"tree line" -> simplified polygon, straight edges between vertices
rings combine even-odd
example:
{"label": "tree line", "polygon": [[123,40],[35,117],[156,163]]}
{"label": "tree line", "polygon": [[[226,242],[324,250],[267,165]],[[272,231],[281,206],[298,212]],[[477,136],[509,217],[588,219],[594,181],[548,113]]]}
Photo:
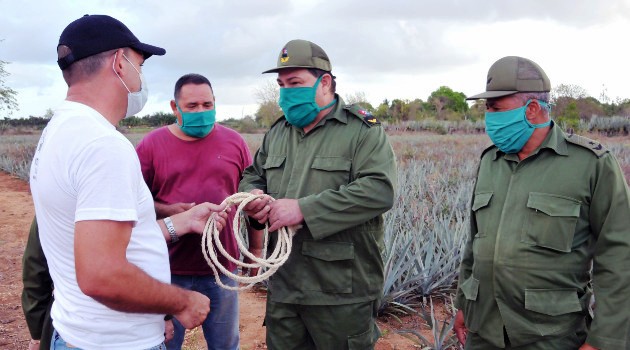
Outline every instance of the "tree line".
{"label": "tree line", "polygon": [[[416,122],[450,122],[469,121],[473,123],[483,121],[485,110],[485,100],[479,100],[469,104],[464,93],[455,91],[447,86],[441,86],[430,94],[426,99],[386,99],[376,106],[368,102],[363,91],[343,96],[347,104],[357,103],[386,125],[398,125]],[[585,89],[577,85],[561,84],[553,89],[551,94],[552,118],[564,127],[577,131],[597,131],[609,134],[627,134],[630,130],[630,99],[609,99],[604,90],[598,99],[588,95]],[[255,115],[237,119],[231,118],[219,122],[240,132],[248,133],[267,130],[283,113],[278,105],[279,90],[275,82],[268,81],[255,92],[259,105]],[[131,129],[141,127],[153,128],[174,123],[176,119],[173,113],[158,112],[144,117],[133,116],[122,120],[119,126],[124,129]],[[13,128],[43,128],[54,112],[49,108],[44,115],[18,119],[5,117],[0,123],[0,132]]]}
{"label": "tree line", "polygon": [[[425,100],[418,98],[412,100],[408,99],[402,99],[384,100],[376,107],[367,101],[364,93],[360,92],[344,96],[345,103],[358,103],[382,122],[391,125],[409,124],[415,122],[438,122],[442,121],[453,122],[468,121],[472,123],[483,121],[485,113],[485,100],[476,100],[470,106],[464,93],[455,91],[447,86],[441,86],[430,94]],[[630,99],[623,99],[619,98],[612,100],[608,97],[605,89],[597,99],[588,95],[585,89],[577,85],[569,84],[560,84],[551,91],[552,118],[565,128],[584,131],[604,131],[608,134],[622,133],[627,135],[630,130]],[[279,96],[277,86],[271,81],[257,89],[256,95],[259,103],[259,107],[255,115],[255,122],[263,128],[267,128],[283,114],[276,102]]]}
{"label": "tree line", "polygon": [[[456,122],[463,121],[475,123],[484,119],[485,105],[483,100],[477,100],[469,106],[464,93],[455,91],[447,86],[441,86],[430,94],[426,99],[385,99],[379,104],[375,106],[368,102],[363,92],[345,95],[344,99],[347,104],[357,103],[370,112],[383,123],[387,125],[403,125],[407,123],[440,121]],[[551,91],[552,118],[566,128],[576,130],[614,132],[628,134],[630,127],[630,98],[610,100],[605,88],[597,99],[589,95],[580,85],[560,84]],[[275,81],[269,80],[256,90],[255,94],[259,105],[255,115],[238,119],[233,118],[219,122],[242,132],[251,132],[268,129],[283,113],[277,103],[279,96],[279,89]],[[49,108],[43,116],[31,116],[27,118],[12,119],[8,117],[18,108],[16,97],[17,92],[6,85],[5,81],[9,74],[4,68],[9,62],[0,60],[0,110],[5,116],[4,120],[0,120],[0,133],[12,128],[43,128],[54,113]],[[144,117],[132,116],[121,121],[120,128],[148,127],[152,128],[170,124],[176,120],[172,113],[158,112]]]}

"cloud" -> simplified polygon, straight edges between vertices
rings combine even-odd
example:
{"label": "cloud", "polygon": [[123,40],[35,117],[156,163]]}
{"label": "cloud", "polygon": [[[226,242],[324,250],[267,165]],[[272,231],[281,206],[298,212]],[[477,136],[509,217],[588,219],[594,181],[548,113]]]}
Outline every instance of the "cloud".
{"label": "cloud", "polygon": [[[112,0],[55,1],[27,0],[19,2],[0,0],[2,28],[0,35],[0,59],[14,63],[7,67],[23,113],[42,114],[48,107],[34,101],[35,91],[43,92],[65,87],[56,63],[56,46],[60,33],[67,24],[85,14],[108,14],[123,21],[141,41],[163,47],[167,50],[166,56],[149,58],[143,69],[148,81],[151,97],[147,110],[167,110],[174,83],[181,75],[193,72],[205,75],[212,81],[221,102],[235,111],[251,108],[256,103],[253,89],[275,76],[260,73],[274,66],[280,49],[287,41],[297,38],[308,39],[322,46],[331,58],[340,86],[363,92],[376,103],[385,98],[424,98],[441,85],[447,85],[469,94],[478,92],[490,64],[500,57],[510,54],[519,54],[547,64],[552,81],[565,82],[579,66],[592,68],[575,79],[577,84],[599,86],[603,83],[611,86],[611,95],[618,95],[625,83],[620,77],[625,72],[623,46],[615,42],[630,26],[630,4],[625,0],[593,1],[587,6],[577,4],[572,0],[499,1],[495,0],[463,1],[459,0],[421,1],[393,0],[384,1],[362,0],[327,1],[321,0],[242,0],[237,2],[228,0],[181,0],[177,2]],[[619,65],[617,76],[608,72],[610,64],[600,63],[605,58],[600,52],[611,54],[606,59]],[[340,89],[341,94],[354,92]]]}
{"label": "cloud", "polygon": [[369,19],[373,21],[406,20],[414,20],[448,22],[462,22],[475,23],[520,20],[526,19],[541,20],[548,19],[581,27],[609,20],[619,16],[627,17],[630,13],[630,6],[626,0],[612,0],[605,2],[589,2],[588,6],[578,4],[573,0],[558,0],[550,1],[546,0],[512,1],[483,0],[471,1],[452,0],[430,1],[412,1],[400,0],[378,1],[347,0],[332,3],[320,7],[321,15],[328,13],[340,14],[350,19],[357,18]]}

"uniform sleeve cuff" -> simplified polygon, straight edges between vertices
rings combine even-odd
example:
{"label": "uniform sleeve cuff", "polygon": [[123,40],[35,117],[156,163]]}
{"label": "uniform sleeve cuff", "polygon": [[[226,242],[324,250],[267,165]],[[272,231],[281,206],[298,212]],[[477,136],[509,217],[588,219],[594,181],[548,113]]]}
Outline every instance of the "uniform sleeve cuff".
{"label": "uniform sleeve cuff", "polygon": [[250,217],[248,217],[248,222],[250,227],[255,230],[264,230],[266,225],[264,224],[262,224],[256,220]]}

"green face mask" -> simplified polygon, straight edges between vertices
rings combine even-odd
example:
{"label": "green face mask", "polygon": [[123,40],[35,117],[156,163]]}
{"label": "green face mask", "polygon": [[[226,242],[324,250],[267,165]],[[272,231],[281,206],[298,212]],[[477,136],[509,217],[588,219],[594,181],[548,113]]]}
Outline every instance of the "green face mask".
{"label": "green face mask", "polygon": [[[531,100],[528,100],[526,104],[522,107],[500,112],[485,112],[486,132],[495,145],[502,151],[508,154],[518,153],[524,146],[530,138],[536,128],[541,128],[550,125],[551,121],[539,124],[531,124],[527,119],[526,114],[526,110]],[[550,110],[548,104],[543,101],[537,101],[544,108]]]}
{"label": "green face mask", "polygon": [[319,77],[313,87],[280,88],[280,93],[279,104],[285,114],[285,117],[289,123],[299,128],[303,128],[313,122],[320,111],[330,107],[336,103],[336,98],[329,104],[323,107],[319,107],[315,100],[316,91],[322,77]]}
{"label": "green face mask", "polygon": [[183,112],[176,102],[177,109],[180,113],[182,120],[182,124],[180,125],[178,120],[177,124],[186,135],[197,138],[202,138],[208,135],[211,131],[215,123],[216,115],[216,109],[208,110],[200,112]]}

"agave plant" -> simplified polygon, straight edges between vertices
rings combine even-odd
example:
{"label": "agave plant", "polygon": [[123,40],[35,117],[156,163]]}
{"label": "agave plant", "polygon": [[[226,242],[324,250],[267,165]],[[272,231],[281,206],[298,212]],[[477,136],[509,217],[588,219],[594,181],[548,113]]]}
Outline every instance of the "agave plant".
{"label": "agave plant", "polygon": [[621,116],[602,117],[594,116],[590,120],[586,121],[580,120],[580,126],[581,130],[587,130],[591,132],[597,132],[602,133],[608,136],[621,135],[628,135],[630,132],[630,118]]}
{"label": "agave plant", "polygon": [[385,280],[380,309],[380,313],[394,316],[408,314],[420,304],[422,297],[433,295],[447,295],[455,285],[468,226],[468,202],[471,195],[475,165],[473,160],[455,167],[452,158],[447,157],[433,161],[428,159],[409,163],[399,169],[398,188],[399,195],[394,207],[385,215],[385,247],[383,255],[385,270]]}
{"label": "agave plant", "polygon": [[10,173],[23,180],[28,181],[29,177],[31,161],[35,152],[37,139],[34,138],[29,135],[4,135],[1,137],[7,141],[0,142],[0,170]]}
{"label": "agave plant", "polygon": [[421,308],[421,315],[424,320],[431,331],[431,338],[423,336],[418,330],[401,330],[396,332],[402,334],[421,346],[423,350],[435,350],[458,349],[462,348],[453,332],[452,333],[456,311],[453,306],[452,297],[450,295],[450,305],[445,298],[444,305],[447,316],[442,320],[438,320],[434,307],[433,298],[429,298],[429,312],[426,308]]}

